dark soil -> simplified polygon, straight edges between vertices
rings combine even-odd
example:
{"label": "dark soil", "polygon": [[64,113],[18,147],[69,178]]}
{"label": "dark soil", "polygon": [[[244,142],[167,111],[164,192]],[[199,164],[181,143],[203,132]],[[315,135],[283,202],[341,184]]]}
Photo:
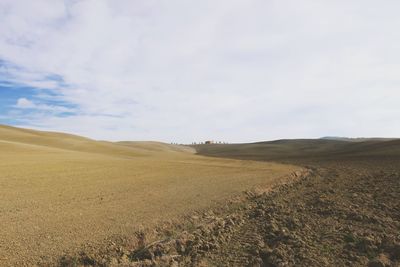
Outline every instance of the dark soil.
{"label": "dark soil", "polygon": [[223,245],[222,249],[210,256],[211,265],[222,266],[399,266],[400,254],[400,172],[391,164],[381,164],[377,167],[372,161],[369,165],[365,162],[357,163],[353,162],[349,164],[328,163],[321,167],[313,170],[312,174],[288,186],[284,186],[273,192],[255,196],[249,200],[251,208],[247,212],[246,221],[231,241]]}
{"label": "dark soil", "polygon": [[370,159],[364,158],[360,160],[297,160],[296,163],[307,167],[309,172],[299,175],[290,183],[278,186],[274,190],[267,192],[247,192],[243,197],[229,203],[217,210],[211,210],[188,218],[183,223],[169,226],[170,235],[165,235],[165,231],[160,231],[158,235],[159,241],[147,242],[145,233],[138,233],[135,246],[128,248],[122,243],[109,246],[106,251],[72,257],[64,257],[58,264],[64,266],[90,265],[99,266],[372,266],[400,266],[400,162],[396,159]]}

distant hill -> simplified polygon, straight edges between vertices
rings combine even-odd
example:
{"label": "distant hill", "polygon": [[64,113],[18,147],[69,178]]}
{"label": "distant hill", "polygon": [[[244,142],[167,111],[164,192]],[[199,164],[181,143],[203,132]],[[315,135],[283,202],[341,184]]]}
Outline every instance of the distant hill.
{"label": "distant hill", "polygon": [[345,141],[352,142],[356,142],[375,141],[385,141],[396,140],[396,138],[384,138],[374,137],[370,138],[366,137],[359,137],[355,138],[343,137],[330,136],[326,136],[319,139],[328,140]]}
{"label": "distant hill", "polygon": [[224,157],[239,159],[266,160],[279,161],[294,160],[319,159],[323,158],[328,159],[342,158],[352,159],[362,157],[393,157],[400,158],[400,139],[386,139],[382,138],[364,139],[357,139],[357,141],[352,141],[324,138],[320,139],[286,139],[273,141],[252,143],[238,144],[208,145],[200,145],[194,146],[198,154],[209,156]]}
{"label": "distant hill", "polygon": [[127,157],[133,157],[146,155],[154,153],[173,152],[191,152],[188,147],[167,144],[159,142],[118,142],[98,141],[75,135],[63,133],[32,130],[2,125],[0,125],[0,148],[5,149],[6,145],[8,149],[25,148],[47,149],[45,150],[53,149],[80,152],[84,152]]}

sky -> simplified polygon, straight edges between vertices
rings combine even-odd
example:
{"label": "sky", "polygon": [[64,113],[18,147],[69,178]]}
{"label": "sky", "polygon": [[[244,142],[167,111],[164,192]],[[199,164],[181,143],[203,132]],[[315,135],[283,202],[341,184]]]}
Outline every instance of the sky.
{"label": "sky", "polygon": [[343,0],[327,1],[305,0],[208,0],[197,1],[176,0],[0,0],[0,123],[34,129],[66,132],[104,140],[153,140],[184,143],[212,140],[231,142],[246,142],[288,138],[314,138],[326,136],[371,137],[400,137],[400,5],[400,1]]}

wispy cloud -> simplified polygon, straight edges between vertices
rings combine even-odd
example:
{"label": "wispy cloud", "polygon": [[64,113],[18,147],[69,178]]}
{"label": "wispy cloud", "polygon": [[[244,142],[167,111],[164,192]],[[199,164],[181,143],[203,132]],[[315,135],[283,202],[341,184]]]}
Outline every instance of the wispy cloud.
{"label": "wispy cloud", "polygon": [[[312,137],[328,135],[371,135],[392,136],[400,134],[398,101],[400,97],[400,53],[398,49],[400,42],[398,10],[400,5],[397,1],[386,1],[384,5],[373,1],[337,1],[287,0],[279,1],[249,0],[188,2],[183,0],[157,1],[107,0],[39,0],[35,1],[1,0],[0,6],[0,82],[38,88],[34,100],[29,96],[21,97],[13,108],[38,110],[37,114],[25,121],[25,125],[35,125],[45,129],[67,131],[104,139],[157,139],[167,141],[188,141],[202,139],[224,139],[232,141],[245,141],[286,137]],[[74,107],[70,115],[59,115],[70,108],[68,104]]]}
{"label": "wispy cloud", "polygon": [[43,104],[39,104],[32,102],[32,101],[25,98],[19,98],[17,101],[16,105],[14,107],[18,109],[33,109],[37,111],[45,111],[49,112],[53,114],[66,113],[75,113],[75,109],[69,108],[62,106],[51,105]]}

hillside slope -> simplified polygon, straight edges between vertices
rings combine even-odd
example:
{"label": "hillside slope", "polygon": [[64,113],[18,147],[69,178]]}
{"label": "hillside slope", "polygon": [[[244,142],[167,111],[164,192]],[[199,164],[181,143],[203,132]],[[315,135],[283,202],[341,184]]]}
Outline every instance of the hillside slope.
{"label": "hillside slope", "polygon": [[256,162],[250,163],[237,160],[208,158],[193,154],[193,149],[186,147],[153,142],[104,142],[67,134],[36,131],[4,126],[0,127],[0,266],[54,266],[56,260],[66,252],[73,254],[81,250],[83,246],[101,247],[102,244],[123,236],[134,236],[137,230],[157,225],[162,222],[177,219],[195,210],[205,209],[253,187],[262,186],[270,186],[299,168],[295,166]]}
{"label": "hillside slope", "polygon": [[[282,140],[249,144],[221,145],[205,145],[195,146],[200,154],[224,157],[250,159],[246,164],[254,164],[254,160],[263,161],[272,160],[293,163],[306,166],[306,171],[295,175],[296,179],[268,191],[258,190],[251,191],[215,210],[210,210],[190,219],[189,223],[180,225],[170,230],[174,235],[162,235],[143,246],[125,250],[120,254],[112,253],[113,247],[109,248],[108,253],[91,253],[90,260],[95,263],[106,261],[111,257],[113,262],[118,262],[122,266],[253,266],[261,267],[268,266],[370,266],[400,266],[400,187],[399,140],[381,140],[381,139],[357,141],[329,140]],[[68,262],[85,262],[86,258],[85,257],[70,258]]]}
{"label": "hillside slope", "polygon": [[400,266],[400,182],[400,140],[367,140],[355,142],[351,141],[318,139],[320,140],[283,140],[246,144],[196,146],[198,153],[204,155],[264,161],[270,160],[297,164],[306,166],[312,171],[311,175],[288,186],[281,187],[275,192],[260,195],[250,199],[248,212],[244,216],[247,220],[243,225],[238,227],[230,242],[222,242],[219,248],[205,256],[211,266],[365,266]]}
{"label": "hillside slope", "polygon": [[316,139],[294,139],[292,140],[282,140],[244,144],[224,144],[200,145],[194,146],[198,154],[202,155],[222,157],[242,159],[265,160],[281,161],[290,160],[319,159],[323,158],[327,160],[339,157],[343,159],[345,158],[374,157],[391,157],[395,158],[400,157],[400,139],[390,140],[373,140],[354,142],[336,140]]}
{"label": "hillside slope", "polygon": [[164,152],[168,153],[173,152],[194,152],[192,149],[185,147],[166,144],[158,142],[116,142],[98,141],[75,135],[56,132],[49,132],[25,129],[8,126],[0,125],[0,147],[11,149],[14,145],[16,149],[22,149],[24,145],[28,148],[33,146],[37,146],[36,149],[57,149],[80,152],[94,153],[108,155],[130,157],[144,156],[145,155],[154,154],[154,152]]}

